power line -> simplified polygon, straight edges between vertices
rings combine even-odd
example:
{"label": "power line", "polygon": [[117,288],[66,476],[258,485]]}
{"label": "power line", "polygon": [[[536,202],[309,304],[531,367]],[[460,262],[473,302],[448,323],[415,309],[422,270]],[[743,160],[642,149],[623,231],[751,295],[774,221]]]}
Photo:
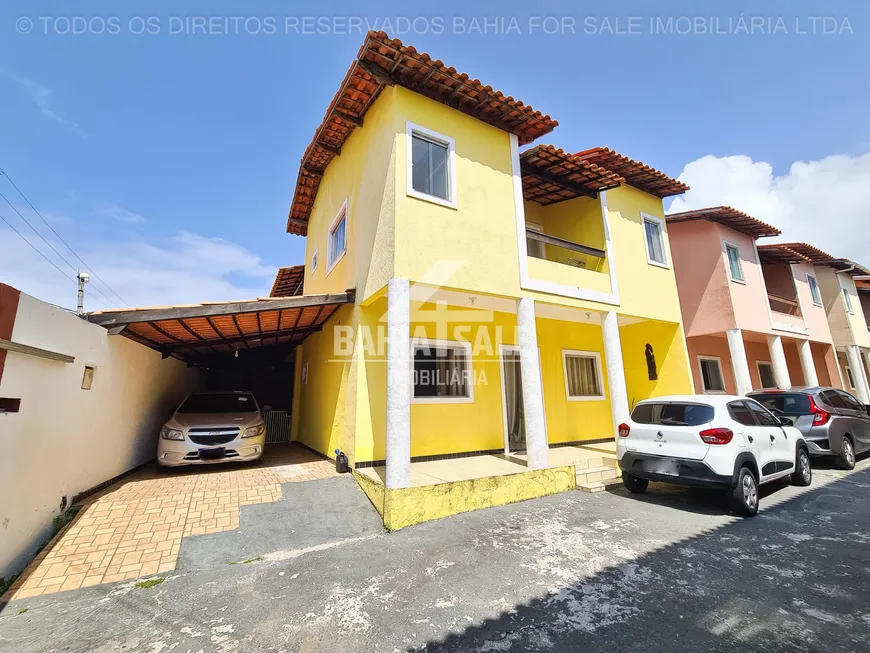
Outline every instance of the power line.
{"label": "power line", "polygon": [[113,289],[94,272],[85,262],[60,235],[34,206],[4,170],[0,167],[0,176],[4,176],[18,193],[54,234],[94,277],[98,280],[116,297],[124,304],[128,306],[130,305]]}
{"label": "power line", "polygon": [[[64,257],[60,253],[27,219],[0,191],[0,196],[30,228],[63,262],[67,264],[74,273],[78,274],[78,270]],[[93,289],[108,301],[118,306],[117,302],[113,301],[97,288]]]}
{"label": "power line", "polygon": [[[76,280],[63,271],[59,266],[48,257],[24,236],[0,213],[0,219],[5,223],[26,243],[39,254],[61,274],[66,278],[73,283],[76,283]],[[107,304],[94,295],[91,295],[92,298],[101,303],[104,307],[109,308]]]}

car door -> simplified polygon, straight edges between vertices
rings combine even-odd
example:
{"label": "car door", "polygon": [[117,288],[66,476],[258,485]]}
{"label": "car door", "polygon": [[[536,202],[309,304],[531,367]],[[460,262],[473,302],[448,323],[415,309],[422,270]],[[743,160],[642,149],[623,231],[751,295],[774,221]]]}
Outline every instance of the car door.
{"label": "car door", "polygon": [[857,399],[847,392],[840,390],[835,390],[836,394],[842,399],[846,406],[845,410],[850,418],[850,431],[856,440],[856,448],[857,452],[862,452],[870,448],[870,414],[868,414],[865,407]]}
{"label": "car door", "polygon": [[769,457],[761,471],[762,477],[768,477],[787,471],[793,471],[795,460],[794,452],[795,448],[794,436],[790,436],[786,430],[781,427],[778,418],[760,404],[752,399],[747,399],[746,404],[758,423],[758,432],[761,440],[769,442]]}
{"label": "car door", "polygon": [[758,466],[760,471],[770,459],[770,442],[762,432],[753,414],[746,405],[744,400],[731,402],[727,404],[729,415],[736,423],[735,430],[738,435],[743,437]]}

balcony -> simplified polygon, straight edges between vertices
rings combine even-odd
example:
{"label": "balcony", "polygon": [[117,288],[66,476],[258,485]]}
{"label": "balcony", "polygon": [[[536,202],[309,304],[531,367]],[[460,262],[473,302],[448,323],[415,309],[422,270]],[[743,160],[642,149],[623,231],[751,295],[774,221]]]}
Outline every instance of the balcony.
{"label": "balcony", "polygon": [[768,300],[771,311],[782,314],[800,318],[802,316],[799,303],[796,299],[789,298],[781,296],[768,292]]}
{"label": "balcony", "polygon": [[604,293],[610,292],[610,279],[605,250],[543,233],[535,229],[526,228],[529,276],[534,279],[547,281],[567,286],[586,289]]}

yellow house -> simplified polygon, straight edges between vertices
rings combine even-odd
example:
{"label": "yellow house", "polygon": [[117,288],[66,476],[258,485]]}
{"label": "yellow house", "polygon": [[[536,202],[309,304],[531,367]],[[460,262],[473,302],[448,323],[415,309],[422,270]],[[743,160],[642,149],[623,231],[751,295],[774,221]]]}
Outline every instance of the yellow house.
{"label": "yellow house", "polygon": [[[390,503],[443,501],[422,511],[430,516],[534,495],[523,475],[503,481],[511,486],[481,485],[492,500],[470,497],[475,486],[430,491],[411,478],[411,461],[490,454],[518,462],[552,491],[574,487],[574,470],[552,469],[557,446],[613,442],[616,428],[636,401],[652,396],[693,392],[661,198],[686,191],[684,184],[604,147],[571,154],[546,143],[520,150],[556,128],[557,121],[380,32],[370,32],[339,88],[302,159],[286,230],[305,237],[304,294],[323,294],[355,289],[355,303],[344,306],[298,349],[292,438],[326,455],[344,451],[355,471],[380,468],[380,486],[361,474],[359,479],[388,522]],[[393,515],[394,528],[420,519]]]}

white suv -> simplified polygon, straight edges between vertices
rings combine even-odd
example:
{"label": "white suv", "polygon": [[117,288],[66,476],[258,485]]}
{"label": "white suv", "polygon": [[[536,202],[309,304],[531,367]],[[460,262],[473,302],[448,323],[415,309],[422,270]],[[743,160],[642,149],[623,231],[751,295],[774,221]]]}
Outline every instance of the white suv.
{"label": "white suv", "polygon": [[812,474],[808,449],[801,433],[788,418],[777,417],[751,398],[723,395],[689,395],[656,398],[638,402],[628,421],[618,426],[617,455],[625,487],[632,492],[645,492],[650,480],[682,485],[718,488],[730,492],[735,511],[748,516],[754,515],[758,509],[758,485],[790,475],[794,484],[804,486],[811,484]]}

